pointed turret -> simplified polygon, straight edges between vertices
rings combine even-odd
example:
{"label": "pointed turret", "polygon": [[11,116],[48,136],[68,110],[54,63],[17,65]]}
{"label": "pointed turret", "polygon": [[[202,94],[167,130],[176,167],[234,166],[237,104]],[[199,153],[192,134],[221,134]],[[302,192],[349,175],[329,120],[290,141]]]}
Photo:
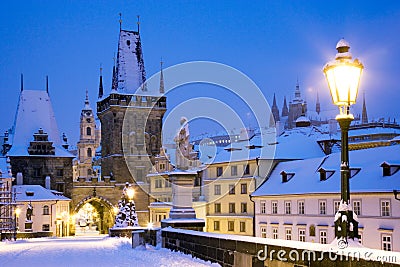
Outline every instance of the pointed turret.
{"label": "pointed turret", "polygon": [[319,116],[320,110],[321,112],[320,106],[319,95],[317,90],[316,108],[316,111]]}
{"label": "pointed turret", "polygon": [[86,95],[84,109],[82,110],[92,110],[92,108],[90,106],[88,95],[88,91],[86,88]]}
{"label": "pointed turret", "polygon": [[282,111],[282,117],[287,117],[289,113],[286,99],[286,95],[284,98],[284,101]]}
{"label": "pointed turret", "polygon": [[159,92],[162,94],[166,93],[165,92],[164,84],[163,71],[163,62],[161,59],[160,64],[160,69],[161,67],[160,74],[160,83]]}
{"label": "pointed turret", "polygon": [[100,65],[100,77],[99,86],[98,97],[99,99],[103,97],[104,92],[103,87],[102,71],[102,67]]}
{"label": "pointed turret", "polygon": [[46,91],[49,95],[49,86],[48,79],[48,75],[46,75]]}
{"label": "pointed turret", "polygon": [[22,93],[23,89],[23,75],[21,72],[21,81],[20,90]]}
{"label": "pointed turret", "polygon": [[275,122],[280,121],[279,112],[278,106],[277,106],[276,102],[276,98],[275,93],[273,99],[273,104],[271,110],[273,117],[275,121]]}
{"label": "pointed turret", "polygon": [[362,124],[366,124],[368,123],[368,119],[366,106],[365,97],[365,90],[363,93],[363,101],[362,116]]}

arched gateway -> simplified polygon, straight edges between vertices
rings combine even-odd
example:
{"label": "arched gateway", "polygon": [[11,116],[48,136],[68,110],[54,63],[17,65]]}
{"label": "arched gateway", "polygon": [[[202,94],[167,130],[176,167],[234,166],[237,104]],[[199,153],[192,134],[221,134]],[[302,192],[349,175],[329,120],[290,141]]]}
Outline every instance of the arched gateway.
{"label": "arched gateway", "polygon": [[115,209],[111,202],[106,199],[102,197],[92,196],[88,196],[80,201],[74,208],[71,225],[71,232],[73,232],[77,235],[85,235],[106,234],[108,233],[108,229],[114,225]]}

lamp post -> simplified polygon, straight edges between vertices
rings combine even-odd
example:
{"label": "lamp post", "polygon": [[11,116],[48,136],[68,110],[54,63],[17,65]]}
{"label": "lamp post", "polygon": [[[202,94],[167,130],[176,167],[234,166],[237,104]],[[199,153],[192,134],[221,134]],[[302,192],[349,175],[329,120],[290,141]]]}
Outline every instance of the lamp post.
{"label": "lamp post", "polygon": [[[339,107],[340,114],[335,117],[341,127],[341,166],[340,170],[341,176],[341,202],[338,211],[335,216],[335,235],[339,245],[345,247],[347,243],[348,238],[354,239],[359,237],[358,232],[358,224],[351,208],[350,201],[350,192],[349,181],[350,177],[348,143],[348,131],[351,123],[355,118],[350,112],[350,106],[356,102],[361,75],[363,68],[363,64],[356,59],[352,62],[352,54],[349,52],[350,46],[343,38],[337,44],[336,48],[338,52],[336,56],[335,60],[329,62],[324,66],[323,71],[326,77],[332,98],[334,104]],[[338,242],[344,240],[340,243]]]}
{"label": "lamp post", "polygon": [[18,225],[19,222],[18,222],[21,211],[22,210],[18,207],[17,207],[14,212],[16,214],[14,214],[15,216],[14,220],[15,224],[14,235],[14,240],[16,240],[16,237],[18,229],[19,228]]}
{"label": "lamp post", "polygon": [[132,226],[132,218],[131,220],[132,214],[132,203],[133,205],[132,201],[134,196],[134,192],[135,193],[133,188],[129,186],[126,191],[127,197],[128,195],[129,203],[129,221],[128,226]]}

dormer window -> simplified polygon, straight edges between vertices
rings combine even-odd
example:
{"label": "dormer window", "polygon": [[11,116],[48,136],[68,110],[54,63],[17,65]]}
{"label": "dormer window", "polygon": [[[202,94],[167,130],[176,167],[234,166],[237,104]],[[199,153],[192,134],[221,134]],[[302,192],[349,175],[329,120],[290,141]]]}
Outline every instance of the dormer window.
{"label": "dormer window", "polygon": [[390,176],[396,173],[400,168],[400,164],[391,164],[387,162],[383,162],[380,166],[381,168],[382,166],[383,176]]}
{"label": "dormer window", "polygon": [[324,181],[328,179],[333,175],[335,171],[333,170],[327,170],[323,168],[321,168],[317,171],[320,173],[320,181]]}
{"label": "dormer window", "polygon": [[356,175],[360,172],[361,168],[349,168],[350,174],[350,178],[354,177]]}
{"label": "dormer window", "polygon": [[296,173],[287,172],[283,171],[280,173],[282,177],[282,183],[285,183],[292,179],[295,174]]}
{"label": "dormer window", "polygon": [[26,192],[26,196],[34,196],[34,192],[32,191],[26,191],[25,194]]}

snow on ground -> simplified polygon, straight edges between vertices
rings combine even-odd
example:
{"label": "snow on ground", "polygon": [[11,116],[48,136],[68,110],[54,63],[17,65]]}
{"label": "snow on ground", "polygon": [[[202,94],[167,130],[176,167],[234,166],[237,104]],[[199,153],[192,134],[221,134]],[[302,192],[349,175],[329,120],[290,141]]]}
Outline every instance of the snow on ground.
{"label": "snow on ground", "polygon": [[99,267],[103,266],[107,267],[118,266],[147,266],[145,267],[157,266],[220,266],[217,264],[208,262],[177,252],[173,252],[164,248],[155,248],[150,246],[144,247],[131,248],[131,240],[126,238],[111,238],[107,236],[94,236],[89,237],[48,238],[43,238],[20,240],[13,242],[0,242],[0,266],[6,266],[10,267],[19,266],[38,266],[42,267],[51,266],[64,267],[62,266],[75,267],[83,266],[88,267],[94,266]]}

